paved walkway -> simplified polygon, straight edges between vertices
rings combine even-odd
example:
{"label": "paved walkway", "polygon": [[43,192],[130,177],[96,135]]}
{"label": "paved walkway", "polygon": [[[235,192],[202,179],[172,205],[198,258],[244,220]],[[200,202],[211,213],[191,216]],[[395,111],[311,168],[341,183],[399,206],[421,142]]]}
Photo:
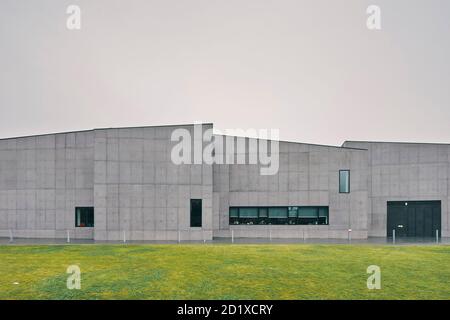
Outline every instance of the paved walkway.
{"label": "paved walkway", "polygon": [[[383,244],[390,245],[394,244],[392,238],[375,237],[362,240],[351,240],[351,241],[340,239],[272,239],[272,240],[265,238],[238,238],[234,239],[234,244],[304,244]],[[125,244],[121,241],[104,241],[86,240],[72,239],[70,243],[69,243],[64,239],[14,239],[11,243],[9,238],[0,238],[0,245],[43,245],[56,244],[60,245],[64,244]],[[395,242],[396,245],[415,245],[419,244],[424,245],[431,245],[436,244],[436,238],[397,238]],[[181,241],[181,244],[232,244],[231,238],[215,238],[214,240],[210,240],[205,242],[201,241]],[[179,243],[176,241],[127,241],[126,244],[174,244]],[[439,244],[450,244],[450,238],[439,238]]]}

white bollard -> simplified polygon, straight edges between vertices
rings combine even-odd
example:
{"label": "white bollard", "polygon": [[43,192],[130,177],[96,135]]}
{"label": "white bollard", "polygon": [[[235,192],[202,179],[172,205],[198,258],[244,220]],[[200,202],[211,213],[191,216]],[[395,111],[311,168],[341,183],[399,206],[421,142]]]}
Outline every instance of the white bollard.
{"label": "white bollard", "polygon": [[123,234],[123,242],[126,243],[126,233],[124,229]]}
{"label": "white bollard", "polygon": [[352,239],[351,236],[352,229],[348,229],[348,240],[350,243]]}
{"label": "white bollard", "polygon": [[231,230],[231,240],[233,244],[234,242],[234,230]]}
{"label": "white bollard", "polygon": [[393,244],[395,244],[395,229],[393,229]]}
{"label": "white bollard", "polygon": [[181,237],[180,230],[178,230],[178,243],[182,242],[181,241]]}
{"label": "white bollard", "polygon": [[66,231],[67,235],[67,243],[70,243],[70,231],[68,230]]}
{"label": "white bollard", "polygon": [[439,241],[439,231],[437,228],[436,233],[436,242],[438,245]]}
{"label": "white bollard", "polygon": [[10,228],[9,233],[10,238],[9,242],[12,243],[13,241],[13,234],[11,229]]}

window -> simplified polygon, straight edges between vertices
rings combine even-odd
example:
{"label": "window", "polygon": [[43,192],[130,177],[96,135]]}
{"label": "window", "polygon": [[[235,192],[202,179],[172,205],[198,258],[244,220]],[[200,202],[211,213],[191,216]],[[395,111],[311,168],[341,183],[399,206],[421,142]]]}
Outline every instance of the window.
{"label": "window", "polygon": [[75,210],[75,227],[94,227],[94,208],[92,207],[76,207]]}
{"label": "window", "polygon": [[202,227],[202,200],[200,199],[191,199],[190,208],[190,226],[193,227]]}
{"label": "window", "polygon": [[306,218],[314,218],[318,216],[317,210],[319,209],[315,207],[303,207],[299,209],[299,217]]}
{"label": "window", "polygon": [[259,208],[259,217],[267,218],[268,216],[268,208]]}
{"label": "window", "polygon": [[287,214],[288,212],[286,207],[271,207],[273,208],[269,208],[269,218],[287,218]]}
{"label": "window", "polygon": [[339,173],[339,193],[349,193],[350,191],[350,170],[340,170]]}
{"label": "window", "polygon": [[296,219],[297,215],[298,207],[288,207],[288,215],[290,218],[295,217]]}
{"label": "window", "polygon": [[298,213],[298,207],[288,207],[288,224],[296,224],[297,217]]}
{"label": "window", "polygon": [[319,224],[318,221],[318,214],[319,208],[317,207],[303,207],[299,209],[299,213],[298,218],[300,222],[300,224],[307,225],[312,225]]}
{"label": "window", "polygon": [[319,223],[317,224],[323,224],[328,225],[328,221],[329,211],[328,207],[319,207],[319,214],[318,219]]}
{"label": "window", "polygon": [[241,208],[239,212],[240,216],[244,218],[257,218],[258,216],[258,209],[256,208]]}
{"label": "window", "polygon": [[328,214],[329,210],[327,206],[293,206],[291,207],[229,207],[229,221],[230,225],[311,225],[329,225]]}
{"label": "window", "polygon": [[238,216],[239,211],[238,208],[230,208],[230,218],[238,218],[239,214]]}

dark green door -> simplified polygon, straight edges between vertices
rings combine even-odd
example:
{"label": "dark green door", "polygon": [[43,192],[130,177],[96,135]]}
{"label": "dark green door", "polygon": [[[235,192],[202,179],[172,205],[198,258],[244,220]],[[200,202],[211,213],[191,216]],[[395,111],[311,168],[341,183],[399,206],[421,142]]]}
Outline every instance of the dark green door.
{"label": "dark green door", "polygon": [[388,237],[392,237],[394,229],[397,237],[407,236],[410,237],[435,237],[437,229],[440,237],[441,229],[441,201],[387,201],[387,233]]}

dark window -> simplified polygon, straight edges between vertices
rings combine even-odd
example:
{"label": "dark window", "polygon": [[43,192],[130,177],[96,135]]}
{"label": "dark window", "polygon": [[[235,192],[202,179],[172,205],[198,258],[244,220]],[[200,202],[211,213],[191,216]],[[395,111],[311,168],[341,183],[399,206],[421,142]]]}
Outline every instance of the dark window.
{"label": "dark window", "polygon": [[299,210],[299,217],[302,218],[316,218],[318,215],[318,208],[316,207],[301,207]]}
{"label": "dark window", "polygon": [[281,219],[286,218],[287,218],[288,212],[287,207],[273,207],[269,208],[269,218]]}
{"label": "dark window", "polygon": [[229,207],[229,223],[236,225],[242,224],[251,225],[257,224],[262,225],[328,225],[328,214],[329,210],[327,206],[294,206],[290,207]]}
{"label": "dark window", "polygon": [[230,211],[230,217],[233,218],[238,218],[239,216],[239,212],[238,208],[231,208]]}
{"label": "dark window", "polygon": [[200,199],[191,199],[190,212],[190,226],[193,227],[202,227],[202,200]]}
{"label": "dark window", "polygon": [[289,216],[288,223],[291,224],[296,224],[297,220],[298,212],[298,207],[288,207],[288,218]]}
{"label": "dark window", "polygon": [[239,211],[239,213],[240,217],[247,218],[257,218],[258,216],[258,209],[256,208],[241,208]]}
{"label": "dark window", "polygon": [[298,207],[288,207],[288,215],[290,218],[294,218],[292,217],[296,218],[297,216]]}
{"label": "dark window", "polygon": [[323,224],[328,225],[329,208],[327,207],[319,207],[319,211],[318,224]]}
{"label": "dark window", "polygon": [[350,191],[350,170],[340,170],[339,173],[339,193],[349,193]]}
{"label": "dark window", "polygon": [[268,208],[259,208],[259,217],[263,218],[267,218],[268,216]]}
{"label": "dark window", "polygon": [[317,207],[303,207],[299,209],[299,213],[298,218],[300,223],[298,224],[310,225],[315,224],[319,224],[318,219],[318,214],[319,208]]}
{"label": "dark window", "polygon": [[75,227],[94,227],[94,208],[92,207],[76,207],[75,210]]}

